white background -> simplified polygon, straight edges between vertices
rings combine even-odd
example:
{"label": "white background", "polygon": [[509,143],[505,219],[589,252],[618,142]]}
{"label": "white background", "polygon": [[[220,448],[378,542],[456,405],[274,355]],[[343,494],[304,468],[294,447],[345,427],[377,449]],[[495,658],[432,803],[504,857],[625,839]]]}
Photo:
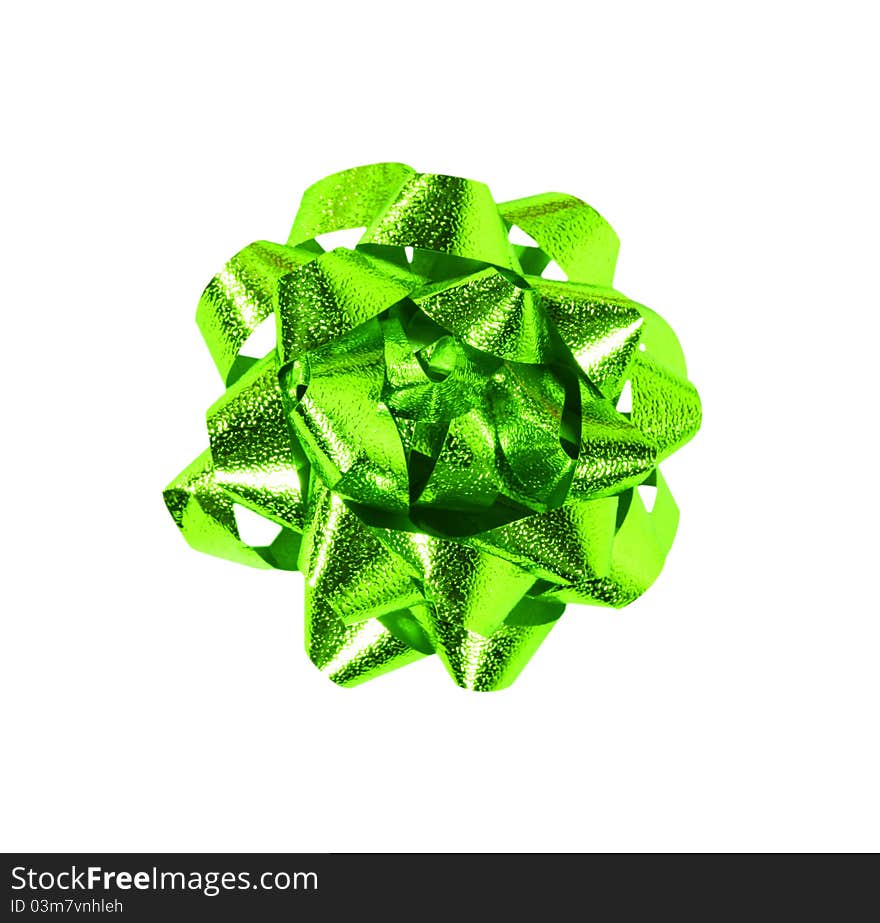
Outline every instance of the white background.
{"label": "white background", "polygon": [[[877,416],[878,217],[875,13],[870,3],[591,4],[545,3],[18,4],[5,11],[0,31],[2,80],[3,606],[2,848],[20,850],[846,850],[878,848]],[[703,431],[664,468],[682,511],[680,532],[662,577],[648,594],[624,612],[572,607],[510,691],[480,695],[457,690],[433,658],[349,691],[322,678],[302,652],[302,576],[251,570],[189,551],[164,509],[161,487],[206,444],[203,413],[222,388],[192,319],[200,289],[229,256],[254,238],[284,240],[304,187],[336,169],[385,159],[487,181],[499,200],[555,189],[582,196],[611,220],[622,240],[617,287],[661,312],[679,333],[704,402]]]}

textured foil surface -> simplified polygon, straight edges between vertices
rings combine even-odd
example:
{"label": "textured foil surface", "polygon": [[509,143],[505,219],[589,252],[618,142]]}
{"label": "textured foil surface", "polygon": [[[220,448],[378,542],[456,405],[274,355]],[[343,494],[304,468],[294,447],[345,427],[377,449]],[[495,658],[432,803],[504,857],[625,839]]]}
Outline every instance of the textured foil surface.
{"label": "textured foil surface", "polygon": [[[209,283],[198,305],[196,319],[227,390],[207,413],[209,448],[165,488],[166,506],[191,547],[251,566],[303,571],[305,579],[306,649],[313,663],[335,683],[354,685],[435,653],[455,682],[466,689],[493,690],[510,685],[571,602],[622,607],[643,593],[658,576],[675,534],[679,512],[657,466],[699,429],[701,409],[676,336],[658,315],[612,288],[619,239],[599,213],[572,195],[544,194],[496,205],[485,184],[456,177],[419,173],[400,163],[357,167],[325,178],[306,190],[286,245],[259,241],[239,252]],[[236,506],[258,514],[280,527],[271,545],[250,546],[239,535]],[[241,352],[251,333],[270,316],[276,321],[277,346],[262,358]],[[364,229],[357,247],[326,250],[318,237],[351,228]],[[534,247],[510,243],[513,226],[531,237]],[[554,262],[569,281],[554,281],[541,276]],[[637,488],[655,487],[654,505],[647,509]],[[619,402],[625,389],[631,393],[631,410]]]}

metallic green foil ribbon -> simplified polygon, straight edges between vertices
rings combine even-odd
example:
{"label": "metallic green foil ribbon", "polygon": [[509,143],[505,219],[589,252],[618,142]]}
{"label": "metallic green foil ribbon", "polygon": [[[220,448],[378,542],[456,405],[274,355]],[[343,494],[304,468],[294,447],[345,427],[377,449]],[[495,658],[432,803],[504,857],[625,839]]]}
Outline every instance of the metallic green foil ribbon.
{"label": "metallic green foil ribbon", "polygon": [[[609,225],[589,205],[567,194],[544,194],[496,205],[485,184],[450,176],[417,173],[403,164],[385,163],[350,169],[323,179],[306,191],[286,245],[257,241],[235,255],[209,283],[198,305],[197,321],[228,390],[207,412],[210,447],[165,489],[166,505],[192,547],[248,565],[302,571],[305,577],[306,648],[315,665],[337,683],[351,686],[436,652],[457,684],[468,689],[493,690],[509,686],[570,603],[624,606],[643,593],[659,573],[676,531],[678,510],[657,465],[698,431],[701,407],[675,334],[659,316],[611,288],[619,240]],[[277,539],[263,548],[245,544],[236,525],[237,504],[279,525]],[[244,355],[247,337],[273,316],[277,347],[260,359]],[[323,250],[318,237],[352,227],[365,229],[355,249]],[[565,283],[541,277],[552,260],[567,275]],[[513,226],[528,235],[534,246],[510,243]],[[631,410],[620,401],[624,388],[631,393]],[[650,509],[641,499],[646,488],[653,488]]]}

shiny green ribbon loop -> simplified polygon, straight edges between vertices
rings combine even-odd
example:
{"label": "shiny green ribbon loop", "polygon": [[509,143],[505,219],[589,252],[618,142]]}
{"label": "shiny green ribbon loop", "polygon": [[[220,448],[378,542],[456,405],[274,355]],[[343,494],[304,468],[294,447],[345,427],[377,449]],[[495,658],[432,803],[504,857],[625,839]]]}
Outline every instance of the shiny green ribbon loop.
{"label": "shiny green ribbon loop", "polygon": [[[388,163],[354,168],[325,178],[307,189],[286,245],[258,241],[241,251],[210,281],[198,305],[197,321],[227,389],[207,413],[210,447],[165,489],[166,505],[190,546],[251,566],[303,571],[305,578],[306,648],[315,665],[337,683],[351,686],[435,652],[457,684],[475,690],[501,689],[513,681],[570,602],[622,607],[642,594],[658,576],[674,538],[679,513],[657,464],[695,435],[700,423],[700,405],[675,334],[659,316],[611,288],[619,239],[596,211],[571,195],[545,194],[496,205],[485,184]],[[275,323],[276,346],[265,356],[247,354],[250,335],[263,323]],[[277,530],[271,539],[248,541],[244,520],[255,513]],[[362,228],[361,240],[353,249],[329,247],[328,234]],[[570,281],[554,281],[541,275],[555,262]],[[534,245],[510,243],[513,226],[530,237]]]}

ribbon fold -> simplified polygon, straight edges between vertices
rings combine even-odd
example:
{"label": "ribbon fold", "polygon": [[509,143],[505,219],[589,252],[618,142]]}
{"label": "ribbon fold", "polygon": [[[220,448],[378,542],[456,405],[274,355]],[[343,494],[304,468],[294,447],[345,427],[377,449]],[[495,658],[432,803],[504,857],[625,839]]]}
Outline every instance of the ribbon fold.
{"label": "ribbon fold", "polygon": [[[227,390],[207,414],[210,447],[164,490],[167,507],[191,547],[248,565],[304,572],[307,651],[316,666],[338,684],[351,686],[436,652],[458,686],[478,690],[499,690],[512,682],[571,602],[623,607],[644,592],[659,574],[677,528],[678,510],[657,465],[694,435],[700,424],[700,403],[674,332],[657,314],[611,288],[619,239],[597,212],[571,195],[545,194],[496,205],[485,184],[388,163],[355,168],[324,178],[306,191],[286,245],[257,241],[240,252],[210,281],[198,305],[197,321]],[[239,507],[277,524],[277,537],[269,545],[248,545],[239,532]],[[276,347],[264,356],[249,356],[247,340],[260,324],[275,322]],[[326,250],[319,238],[356,227],[364,230],[357,247]],[[541,276],[554,262],[569,280],[554,281]],[[511,244],[512,226],[529,236],[535,245]],[[629,391],[631,410],[620,400]]]}

